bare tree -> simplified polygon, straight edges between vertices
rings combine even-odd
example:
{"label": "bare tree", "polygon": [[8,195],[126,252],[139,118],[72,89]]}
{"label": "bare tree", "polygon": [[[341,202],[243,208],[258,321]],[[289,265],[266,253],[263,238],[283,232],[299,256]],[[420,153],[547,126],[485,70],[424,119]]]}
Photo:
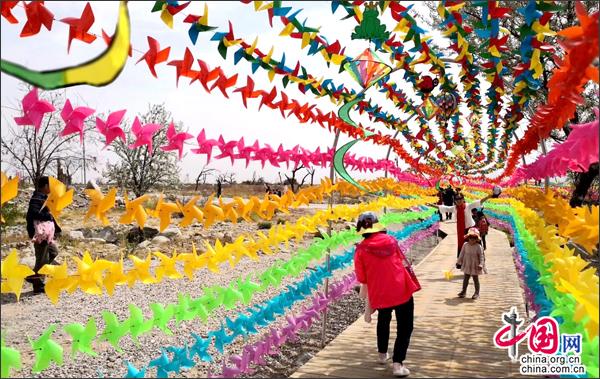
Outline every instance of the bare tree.
{"label": "bare tree", "polygon": [[164,126],[152,138],[153,148],[150,152],[146,146],[131,149],[127,146],[134,141],[125,143],[120,139],[115,140],[112,145],[114,151],[118,157],[118,163],[109,164],[104,175],[119,186],[132,190],[137,197],[141,196],[153,187],[164,186],[172,186],[179,183],[179,168],[177,164],[177,154],[173,152],[165,152],[159,148],[167,143],[166,133],[167,129],[166,125],[172,121],[171,113],[166,110],[165,105],[151,105],[146,113],[139,116],[142,124],[154,123]]}
{"label": "bare tree", "polygon": [[224,173],[219,173],[216,180],[219,182],[232,185],[237,183],[236,178],[236,174],[233,172],[226,172]]}
{"label": "bare tree", "polygon": [[[25,172],[29,180],[34,184],[44,175],[48,175],[50,170],[54,169],[60,160],[66,164],[67,174],[73,177],[83,166],[84,161],[93,161],[96,157],[82,157],[78,134],[72,134],[65,137],[60,136],[65,124],[60,115],[66,96],[65,91],[39,91],[38,96],[54,105],[55,111],[46,114],[38,130],[31,126],[23,126],[17,125],[11,120],[6,119],[8,127],[5,134],[1,138],[2,156],[8,158],[6,162],[18,171]],[[84,135],[87,140],[96,138],[93,133],[86,133],[95,128],[92,117],[85,120]],[[25,86],[24,91],[29,92],[32,87]],[[18,110],[23,113],[21,103]]]}
{"label": "bare tree", "polygon": [[201,168],[201,169],[199,173],[196,178],[195,185],[195,191],[197,191],[199,186],[200,182],[202,182],[202,184],[206,184],[207,179],[216,172],[216,169],[211,168],[207,168],[207,166],[206,165]]}
{"label": "bare tree", "polygon": [[[308,176],[314,176],[314,168],[311,175],[310,168],[306,168],[304,165],[300,165],[291,170],[291,176],[284,173],[286,180],[281,184],[285,184],[289,185],[292,192],[297,192],[304,184]],[[302,168],[308,171],[304,176],[300,182],[296,179],[296,176]],[[281,173],[279,173],[280,180],[281,182]]]}

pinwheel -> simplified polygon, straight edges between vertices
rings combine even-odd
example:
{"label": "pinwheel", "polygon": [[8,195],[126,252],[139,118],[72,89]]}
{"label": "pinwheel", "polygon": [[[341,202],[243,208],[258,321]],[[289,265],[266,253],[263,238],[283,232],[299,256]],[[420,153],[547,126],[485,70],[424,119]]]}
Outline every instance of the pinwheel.
{"label": "pinwheel", "polygon": [[190,29],[188,30],[188,34],[193,44],[195,45],[199,33],[212,30],[218,28],[216,27],[208,25],[208,7],[205,2],[204,13],[202,16],[189,15],[182,21],[185,23],[191,23]]}
{"label": "pinwheel", "polygon": [[62,210],[72,203],[73,199],[74,189],[72,188],[67,191],[66,186],[61,182],[53,177],[49,177],[49,181],[50,193],[47,198],[42,207],[47,207],[55,219],[58,220],[62,212]]}
{"label": "pinwheel", "polygon": [[45,113],[47,113],[55,111],[55,107],[49,102],[38,98],[37,88],[33,87],[29,93],[23,97],[22,102],[23,116],[19,117],[14,117],[14,120],[17,125],[30,125],[34,126],[35,130],[39,130],[42,121]]}
{"label": "pinwheel", "polygon": [[147,124],[142,126],[137,116],[136,116],[133,122],[131,129],[132,133],[136,136],[136,140],[133,144],[129,145],[129,149],[134,149],[145,145],[150,153],[152,153],[153,147],[152,143],[153,135],[160,130],[162,126],[158,124]]}
{"label": "pinwheel", "polygon": [[163,199],[165,195],[161,194],[156,205],[156,207],[153,212],[153,216],[160,219],[160,225],[159,229],[162,233],[171,223],[171,217],[172,213],[179,211],[179,207],[176,203],[164,202]]}
{"label": "pinwheel", "polygon": [[92,216],[94,216],[99,220],[106,226],[110,223],[106,214],[110,209],[114,208],[116,199],[116,188],[111,188],[105,197],[100,190],[94,189],[84,189],[84,192],[91,198],[91,203],[88,211],[84,217],[84,222]]}
{"label": "pinwheel", "polygon": [[69,53],[72,40],[77,39],[89,44],[96,40],[96,35],[92,34],[88,32],[95,20],[93,12],[89,2],[85,6],[80,18],[74,18],[70,17],[61,19],[61,22],[68,24],[69,26],[68,48],[67,50]]}
{"label": "pinwheel", "polygon": [[74,256],[73,259],[77,265],[77,271],[75,275],[75,282],[69,291],[74,291],[75,288],[79,288],[86,293],[99,295],[102,294],[103,274],[105,270],[111,266],[111,262],[102,259],[93,261],[88,251],[84,251],[83,259]]}
{"label": "pinwheel", "polygon": [[169,257],[162,253],[158,252],[152,253],[157,256],[160,260],[160,265],[155,268],[156,278],[157,282],[161,282],[163,277],[166,277],[172,279],[179,279],[183,277],[176,269],[176,262],[178,258],[178,253],[174,252],[172,257]]}
{"label": "pinwheel", "polygon": [[175,1],[158,0],[160,1],[156,1],[152,9],[152,12],[161,11],[161,19],[169,28],[173,29],[173,16],[180,12],[187,7],[190,3],[189,1],[186,3],[180,5],[178,1],[174,0]]}
{"label": "pinwheel", "polygon": [[168,368],[169,364],[169,359],[165,352],[164,348],[161,348],[161,355],[160,357],[153,360],[149,363],[148,367],[155,367],[157,368],[157,372],[156,377],[161,378],[168,378],[168,372],[165,370]]}
{"label": "pinwheel", "polygon": [[147,219],[147,215],[143,205],[149,198],[149,195],[143,195],[135,199],[130,201],[128,198],[127,193],[124,194],[125,208],[125,212],[119,220],[119,223],[124,224],[129,224],[135,219],[139,226],[139,227],[143,229]]}
{"label": "pinwheel", "polygon": [[73,108],[68,98],[65,103],[61,112],[61,117],[65,123],[65,127],[60,134],[62,136],[66,136],[75,133],[79,133],[81,143],[83,140],[83,136],[85,124],[84,123],[86,118],[92,115],[96,110],[86,107],[81,107]]}
{"label": "pinwheel", "polygon": [[176,320],[176,324],[178,327],[181,321],[187,321],[195,319],[195,313],[191,310],[190,305],[190,299],[189,295],[185,295],[180,293],[178,295],[178,303],[174,309],[174,313]]}
{"label": "pinwheel", "polygon": [[149,68],[152,75],[157,78],[155,67],[157,64],[165,62],[168,58],[170,50],[170,46],[160,51],[160,45],[152,36],[147,36],[149,50],[140,57],[136,64],[143,60],[145,60]]}
{"label": "pinwheel", "polygon": [[99,341],[107,341],[119,352],[123,351],[119,345],[121,338],[125,336],[130,330],[129,320],[125,320],[124,322],[120,323],[116,315],[112,312],[103,311],[102,316],[105,322],[105,328],[102,333],[99,337]]}
{"label": "pinwheel", "polygon": [[129,304],[130,317],[124,322],[129,326],[129,331],[134,342],[139,345],[138,337],[142,334],[149,332],[153,326],[153,319],[145,320],[142,310],[134,304]]}
{"label": "pinwheel", "polygon": [[19,351],[13,348],[5,346],[4,337],[1,340],[1,348],[0,346],[1,353],[0,364],[1,368],[0,373],[1,373],[1,377],[6,378],[10,377],[10,370],[21,370],[21,356]]}
{"label": "pinwheel", "polygon": [[192,242],[192,253],[183,253],[178,255],[177,259],[184,262],[184,274],[191,280],[193,278],[195,271],[204,266],[205,266],[206,262],[202,256],[198,254],[194,243]]}
{"label": "pinwheel", "polygon": [[97,332],[95,319],[92,316],[88,321],[85,327],[78,323],[73,323],[65,325],[64,330],[72,337],[72,350],[71,354],[73,358],[78,351],[93,356],[99,355],[93,350],[92,343],[96,336]]}
{"label": "pinwheel", "polygon": [[203,208],[204,218],[205,219],[204,228],[207,228],[214,224],[215,221],[219,221],[224,219],[223,211],[220,207],[213,205],[213,199],[214,195],[210,195],[207,199]]}
{"label": "pinwheel", "polygon": [[128,361],[126,362],[127,368],[127,372],[124,377],[131,378],[144,378],[146,373],[147,367],[144,367],[138,370],[138,369],[129,362]]}
{"label": "pinwheel", "polygon": [[167,63],[167,65],[174,66],[176,67],[176,86],[178,86],[178,81],[181,75],[193,79],[196,75],[196,71],[192,70],[191,66],[193,66],[194,58],[190,50],[187,46],[182,60],[174,60]]}
{"label": "pinwheel", "polygon": [[195,366],[195,362],[191,358],[189,354],[189,349],[186,342],[183,348],[173,347],[174,346],[167,347],[167,351],[173,352],[172,360],[169,365],[169,371],[175,372],[177,375],[183,369],[189,369]]}
{"label": "pinwheel", "polygon": [[120,285],[128,282],[128,276],[124,273],[123,258],[122,253],[118,262],[109,262],[111,263],[107,268],[107,273],[104,278],[103,283],[106,290],[109,295],[112,296],[116,285]]}
{"label": "pinwheel", "polygon": [[[12,13],[12,9],[18,4],[18,1],[5,1],[1,3],[1,14],[9,23],[13,24],[17,24],[18,20],[16,19]],[[4,374],[1,376],[6,377]]]}
{"label": "pinwheel", "polygon": [[24,3],[25,11],[27,20],[20,34],[20,37],[26,37],[38,34],[43,24],[49,32],[51,30],[54,19],[54,15],[45,7],[43,2],[38,2],[34,1],[29,3]]}
{"label": "pinwheel", "polygon": [[191,149],[191,152],[197,154],[207,154],[207,165],[210,161],[213,147],[218,146],[219,142],[213,139],[206,139],[204,129],[197,135],[197,140],[199,147],[198,149]]}
{"label": "pinwheel", "polygon": [[48,278],[45,283],[45,293],[54,305],[58,302],[60,292],[67,290],[72,291],[77,285],[77,280],[68,274],[67,262],[64,262],[60,265],[44,265],[38,272],[39,274],[46,275]]}
{"label": "pinwheel", "polygon": [[240,373],[251,375],[255,372],[250,366],[251,358],[250,360],[251,355],[248,350],[244,350],[241,356],[237,355],[233,355],[229,357],[229,361],[231,362],[239,369]]}
{"label": "pinwheel", "polygon": [[33,341],[29,340],[32,348],[35,354],[35,361],[31,370],[35,373],[41,372],[48,368],[53,361],[58,365],[62,365],[63,361],[63,347],[55,341],[50,338],[56,329],[56,325],[52,323],[46,330],[37,340]]}
{"label": "pinwheel", "polygon": [[19,258],[16,249],[13,249],[7,257],[2,261],[0,270],[2,279],[1,290],[2,293],[15,293],[18,302],[22,289],[23,283],[26,277],[36,274],[27,266],[19,263]]}
{"label": "pinwheel", "polygon": [[162,331],[167,335],[173,335],[172,331],[171,331],[167,325],[174,316],[175,306],[172,304],[170,304],[165,307],[159,303],[151,303],[150,307],[153,313],[153,326],[156,327]]}
{"label": "pinwheel", "polygon": [[106,141],[104,148],[108,147],[116,138],[120,138],[125,144],[126,140],[125,134],[123,130],[120,126],[120,124],[127,110],[119,110],[121,111],[111,112],[106,121],[104,121],[98,117],[96,117],[96,127],[99,133],[105,137]]}
{"label": "pinwheel", "polygon": [[205,324],[208,318],[208,311],[205,306],[205,302],[203,297],[200,297],[190,302],[190,310],[194,313],[196,317],[200,318]]}
{"label": "pinwheel", "polygon": [[224,345],[231,343],[233,340],[233,335],[228,335],[225,330],[225,329],[222,323],[220,329],[213,331],[208,331],[208,337],[214,339],[214,345],[217,350],[222,354],[224,353]]}
{"label": "pinwheel", "polygon": [[196,195],[191,198],[184,206],[176,199],[176,203],[179,209],[183,215],[183,218],[179,225],[183,227],[187,227],[193,223],[194,219],[198,221],[198,222],[202,222],[203,218],[203,214],[199,207],[198,208],[196,204],[200,196]]}
{"label": "pinwheel", "polygon": [[207,351],[210,344],[210,338],[203,338],[196,334],[197,333],[192,333],[192,338],[193,336],[195,341],[190,350],[192,354],[191,357],[192,359],[195,354],[203,362],[212,362],[213,360],[209,353]]}
{"label": "pinwheel", "polygon": [[161,150],[167,151],[178,150],[179,158],[181,161],[183,149],[183,145],[187,139],[193,138],[193,135],[183,132],[177,133],[174,126],[172,121],[169,126],[166,134],[169,144],[165,146],[161,146]]}
{"label": "pinwheel", "polygon": [[128,271],[126,275],[127,277],[127,282],[129,287],[132,287],[135,282],[140,281],[145,284],[156,283],[157,279],[150,273],[151,259],[151,254],[148,254],[144,260],[141,259],[133,255],[128,255],[134,266],[135,267]]}

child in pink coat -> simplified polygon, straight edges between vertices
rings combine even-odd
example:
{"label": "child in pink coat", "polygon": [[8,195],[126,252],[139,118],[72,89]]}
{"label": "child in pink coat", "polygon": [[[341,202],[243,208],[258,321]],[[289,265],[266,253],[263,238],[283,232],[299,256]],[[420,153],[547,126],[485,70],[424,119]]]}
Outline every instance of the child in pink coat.
{"label": "child in pink coat", "polygon": [[471,299],[475,299],[479,298],[480,285],[478,276],[484,274],[484,260],[483,249],[480,243],[481,238],[479,232],[476,228],[470,228],[468,232],[465,236],[466,241],[463,245],[458,258],[457,264],[461,265],[461,270],[463,271],[464,275],[462,290],[457,296],[464,299],[470,277],[473,277],[473,281],[475,286],[475,292]]}

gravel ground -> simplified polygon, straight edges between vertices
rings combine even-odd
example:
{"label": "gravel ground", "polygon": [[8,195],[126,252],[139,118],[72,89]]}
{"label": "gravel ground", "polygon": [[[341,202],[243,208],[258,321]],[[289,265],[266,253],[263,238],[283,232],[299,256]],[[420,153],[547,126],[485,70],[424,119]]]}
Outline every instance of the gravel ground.
{"label": "gravel ground", "polygon": [[[2,294],[2,307],[1,328],[6,345],[20,351],[24,369],[11,372],[16,377],[123,377],[126,371],[124,360],[128,361],[138,368],[145,366],[160,355],[162,346],[182,346],[193,341],[192,332],[207,338],[207,331],[218,329],[225,317],[235,318],[240,309],[228,310],[219,307],[210,317],[205,325],[199,320],[184,321],[177,327],[173,321],[169,324],[175,335],[169,337],[157,328],[141,336],[137,346],[128,334],[121,341],[122,352],[118,352],[107,342],[95,342],[94,347],[98,357],[79,355],[73,358],[67,349],[70,345],[70,338],[62,329],[64,325],[73,322],[85,324],[90,317],[95,317],[99,336],[104,327],[104,321],[101,316],[102,310],[109,310],[115,313],[120,321],[129,317],[128,303],[139,305],[147,319],[153,315],[148,305],[154,301],[164,304],[177,303],[177,293],[185,293],[197,298],[202,295],[201,287],[215,285],[228,285],[232,280],[250,273],[259,273],[279,259],[288,260],[300,246],[307,246],[312,238],[306,238],[301,244],[291,243],[288,251],[283,247],[278,254],[262,256],[258,262],[245,259],[232,268],[227,265],[222,266],[222,274],[216,274],[206,270],[198,271],[193,279],[170,280],[166,279],[159,285],[147,285],[137,284],[132,288],[120,286],[112,297],[87,295],[78,291],[69,295],[63,293],[57,306],[53,305],[45,295],[33,296],[30,285],[26,283],[20,302],[15,302],[13,294]],[[307,332],[302,334],[298,342],[285,344],[278,356],[267,358],[268,365],[259,368],[253,377],[287,376],[320,350],[320,321]],[[52,322],[58,326],[52,338],[65,347],[63,364],[60,368],[54,364],[40,374],[33,374],[30,370],[35,358],[26,338],[36,339]],[[362,314],[362,301],[353,292],[330,308],[330,321],[327,336],[328,343]],[[180,377],[202,377],[207,375],[207,369],[219,374],[221,357],[239,353],[244,345],[258,341],[262,335],[256,334],[226,346],[224,354],[217,352],[212,345],[208,352],[217,359],[213,364],[200,363],[190,370],[181,372]],[[415,264],[435,245],[435,237],[430,237],[419,242],[412,250]],[[295,278],[283,279],[281,288],[271,288],[254,296],[253,303],[262,302],[278,294],[285,285],[293,283]],[[306,301],[296,304],[291,311],[298,314],[302,306],[310,304],[310,297]],[[332,281],[351,271],[350,267],[336,273]],[[285,318],[280,316],[272,326],[279,327],[286,323]],[[156,371],[152,368],[146,373],[147,377],[156,376]],[[342,224],[335,229],[342,229],[346,224]]]}

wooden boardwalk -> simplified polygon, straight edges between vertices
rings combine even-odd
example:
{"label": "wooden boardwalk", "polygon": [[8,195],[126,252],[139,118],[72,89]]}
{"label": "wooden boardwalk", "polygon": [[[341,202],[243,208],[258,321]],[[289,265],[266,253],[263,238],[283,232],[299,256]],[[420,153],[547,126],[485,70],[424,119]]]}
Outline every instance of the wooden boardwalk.
{"label": "wooden boardwalk", "polygon": [[[487,266],[489,274],[480,277],[481,297],[477,300],[470,299],[475,289],[471,280],[465,299],[456,298],[463,280],[462,272],[454,268],[454,277],[450,282],[445,279],[443,273],[456,263],[456,227],[455,223],[443,223],[440,228],[449,235],[415,268],[423,289],[415,294],[415,313],[414,328],[405,364],[411,371],[410,377],[496,377],[519,376],[519,364],[511,363],[506,350],[495,348],[492,339],[495,331],[503,325],[501,321],[502,313],[509,311],[511,306],[517,306],[520,317],[526,319],[524,299],[519,284],[508,241],[504,233],[491,229],[487,237]],[[370,325],[361,317],[291,376],[296,378],[311,377],[392,377],[391,360],[386,366],[377,364],[376,333],[376,312]],[[395,338],[395,320],[391,326],[389,354],[393,353],[393,345]]]}

